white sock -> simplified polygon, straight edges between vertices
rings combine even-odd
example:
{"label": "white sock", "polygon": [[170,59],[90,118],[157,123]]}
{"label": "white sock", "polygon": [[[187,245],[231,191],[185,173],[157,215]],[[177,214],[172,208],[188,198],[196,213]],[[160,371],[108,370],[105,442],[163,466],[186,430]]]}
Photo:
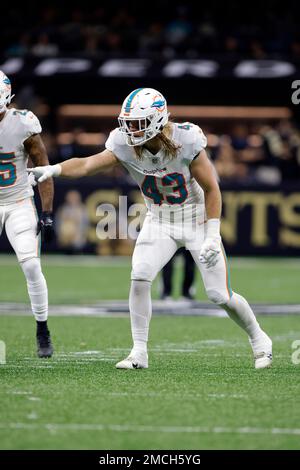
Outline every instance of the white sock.
{"label": "white sock", "polygon": [[37,321],[46,321],[48,317],[48,293],[46,281],[43,275],[39,258],[31,258],[31,259],[24,261],[21,265],[23,271],[26,278],[27,284],[28,293],[30,298],[32,311],[34,316]]}
{"label": "white sock", "polygon": [[261,335],[262,331],[258,322],[250,306],[246,300],[240,295],[235,292],[227,303],[222,305],[230,317],[232,319],[242,328],[246,331],[250,339],[250,340],[254,340]]}
{"label": "white sock", "polygon": [[133,342],[133,351],[139,353],[143,353],[147,352],[147,346],[149,327],[152,312],[151,293],[151,282],[139,280],[132,280],[129,297],[129,305],[131,321],[131,326]]}

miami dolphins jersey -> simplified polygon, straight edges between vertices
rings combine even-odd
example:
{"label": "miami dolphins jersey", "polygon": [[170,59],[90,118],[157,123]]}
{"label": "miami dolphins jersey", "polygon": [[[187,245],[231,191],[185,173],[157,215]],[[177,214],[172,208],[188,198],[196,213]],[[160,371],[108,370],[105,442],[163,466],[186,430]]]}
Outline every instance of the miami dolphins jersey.
{"label": "miami dolphins jersey", "polygon": [[9,204],[32,196],[33,192],[31,184],[29,182],[26,167],[27,169],[28,156],[24,146],[24,141],[32,135],[40,133],[42,129],[39,120],[31,111],[25,110],[17,110],[14,108],[9,108],[4,117],[0,122],[0,205]]}
{"label": "miami dolphins jersey", "polygon": [[112,131],[106,143],[106,148],[114,153],[139,186],[143,195],[148,211],[155,213],[159,211],[160,217],[169,219],[171,213],[175,214],[184,210],[187,217],[197,215],[204,218],[204,191],[192,176],[189,167],[192,161],[207,144],[207,140],[199,126],[189,123],[172,123],[172,140],[179,147],[176,158],[166,157],[163,150],[154,155],[144,148],[142,160],[137,159],[134,149],[126,144],[126,136],[117,128]]}

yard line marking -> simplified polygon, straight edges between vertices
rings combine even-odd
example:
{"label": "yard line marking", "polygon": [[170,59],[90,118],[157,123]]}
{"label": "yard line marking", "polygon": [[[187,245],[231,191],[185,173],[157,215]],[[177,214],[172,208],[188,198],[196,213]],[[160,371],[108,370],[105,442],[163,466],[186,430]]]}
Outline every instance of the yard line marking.
{"label": "yard line marking", "polygon": [[238,394],[208,394],[207,396],[210,398],[234,398],[241,399],[248,398],[248,395]]}
{"label": "yard line marking", "polygon": [[33,412],[31,412],[31,413],[27,415],[27,419],[34,420],[38,419],[38,417],[37,413]]}
{"label": "yard line marking", "polygon": [[196,393],[192,394],[180,393],[175,393],[151,392],[134,392],[106,392],[100,393],[100,395],[112,397],[143,397],[166,398],[166,397],[174,399],[178,398],[179,399],[189,399],[210,398],[226,398],[247,399],[249,395],[235,394],[208,394]]}
{"label": "yard line marking", "polygon": [[[98,267],[109,266],[128,266],[130,269],[131,261],[131,256],[102,256],[100,257],[96,255],[71,255],[56,254],[49,255],[43,254],[42,261],[43,265],[50,265],[59,266],[63,265],[72,266],[93,266]],[[282,270],[286,266],[299,270],[299,262],[297,258],[275,257],[277,258],[264,258],[234,257],[230,257],[229,262],[232,267],[243,268],[262,267],[276,265],[279,259],[282,264]],[[15,254],[1,254],[0,259],[0,266],[13,265],[17,265]],[[179,265],[182,264],[181,260],[177,260]]]}
{"label": "yard line marking", "polygon": [[276,335],[272,336],[272,340],[277,341],[284,341],[288,340],[299,339],[300,337],[300,332],[298,331],[290,331],[284,334],[278,335]]}
{"label": "yard line marking", "polygon": [[[77,255],[79,256],[73,255],[72,256],[66,255],[43,255],[42,260],[42,264],[48,266],[58,266],[56,267],[66,266],[75,267],[73,266],[86,267],[93,267],[97,268],[106,267],[126,267],[130,268],[131,264],[131,257],[121,256],[112,256],[114,257],[106,256],[95,256],[83,255],[85,256]],[[5,254],[0,256],[0,266],[17,266],[17,263],[15,255]]]}
{"label": "yard line marking", "polygon": [[[110,318],[129,317],[128,300],[106,300],[101,302],[83,305],[69,304],[57,304],[49,306],[49,313],[53,316],[65,317],[72,316],[99,317]],[[191,316],[210,317],[229,318],[225,311],[211,303],[200,301],[195,301],[187,303],[183,306],[177,300],[171,304],[167,304],[163,301],[157,300],[153,300],[153,315],[183,316]],[[252,303],[251,305],[255,314],[264,315],[300,315],[300,304],[286,304]],[[28,303],[10,302],[0,302],[0,315],[11,315],[32,316]]]}
{"label": "yard line marking", "polygon": [[76,423],[71,423],[67,424],[61,423],[0,423],[0,429],[21,430],[46,430],[50,432],[69,431],[96,431],[131,432],[139,433],[141,432],[150,433],[183,433],[200,434],[204,433],[211,434],[258,434],[281,435],[300,435],[300,428],[278,428],[242,427],[231,427],[185,426],[164,426],[138,425],[106,424],[96,423],[92,424]]}
{"label": "yard line marking", "polygon": [[30,367],[33,367],[39,369],[50,369],[54,367],[51,365],[38,365],[34,364]]}
{"label": "yard line marking", "polygon": [[[179,393],[154,392],[136,392],[134,391],[122,392],[98,391],[97,394],[101,396],[117,397],[139,397],[170,398],[175,399],[177,398],[181,400],[184,399],[189,399],[210,398],[226,398],[247,399],[250,397],[245,394],[214,394],[192,393],[192,394],[177,392]],[[41,398],[33,396],[26,396],[27,399],[31,401],[41,401]],[[0,391],[0,396],[2,392],[3,393],[8,394],[14,393],[9,391],[3,392]]]}

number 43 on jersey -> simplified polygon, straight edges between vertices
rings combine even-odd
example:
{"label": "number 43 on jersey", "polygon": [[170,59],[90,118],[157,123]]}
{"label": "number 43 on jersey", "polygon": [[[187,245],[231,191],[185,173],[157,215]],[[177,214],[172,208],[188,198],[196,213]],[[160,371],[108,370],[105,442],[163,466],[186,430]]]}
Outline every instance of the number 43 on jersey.
{"label": "number 43 on jersey", "polygon": [[187,199],[188,193],[185,180],[184,175],[177,173],[172,173],[164,176],[161,180],[162,185],[166,187],[171,186],[174,194],[172,195],[166,195],[159,191],[157,184],[157,178],[151,175],[147,175],[144,180],[141,187],[143,194],[147,197],[153,200],[154,204],[158,204],[159,205],[163,203],[174,204],[181,204]]}

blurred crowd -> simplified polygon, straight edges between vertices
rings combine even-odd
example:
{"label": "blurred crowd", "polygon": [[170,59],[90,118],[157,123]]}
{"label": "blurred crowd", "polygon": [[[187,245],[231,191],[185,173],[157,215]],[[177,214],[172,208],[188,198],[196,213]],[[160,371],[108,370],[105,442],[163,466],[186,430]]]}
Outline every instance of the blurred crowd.
{"label": "blurred crowd", "polygon": [[299,130],[291,120],[286,119],[280,121],[275,125],[265,124],[257,125],[253,128],[243,124],[234,125],[231,130],[230,134],[216,137],[214,135],[215,145],[210,147],[211,155],[214,162],[221,181],[229,183],[275,185],[288,181],[299,181],[300,175],[300,134]]}
{"label": "blurred crowd", "polygon": [[[221,181],[227,183],[236,183],[248,185],[254,184],[276,185],[286,181],[300,181],[300,131],[292,121],[285,119],[273,125],[267,124],[254,125],[255,127],[245,124],[234,124],[226,134],[218,135],[211,129],[202,128],[208,137],[208,152],[215,165]],[[98,145],[90,145],[81,137],[88,135],[81,129],[76,129],[68,134],[68,142],[63,142],[61,137],[44,132],[44,140],[47,147],[51,163],[58,163],[72,156],[83,157],[95,153],[104,148],[105,133],[101,134]],[[116,178],[120,177],[127,178],[122,170],[114,170],[110,177]]]}
{"label": "blurred crowd", "polygon": [[76,54],[99,57],[108,53],[111,57],[126,55],[141,57],[148,56],[168,58],[175,56],[194,58],[204,54],[221,54],[223,58],[234,58],[240,54],[257,59],[276,57],[281,54],[296,59],[300,59],[300,35],[298,21],[297,1],[288,0],[284,3],[277,1],[270,2],[270,8],[263,9],[259,2],[220,2],[216,0],[201,2],[154,0],[149,3],[130,1],[124,2],[113,0],[104,5],[99,2],[89,2],[77,5],[73,2],[70,7],[55,2],[50,6],[46,6],[41,2],[32,2],[32,7],[27,3],[5,7],[5,19],[2,23],[0,54],[8,56],[55,56],[61,54]]}

